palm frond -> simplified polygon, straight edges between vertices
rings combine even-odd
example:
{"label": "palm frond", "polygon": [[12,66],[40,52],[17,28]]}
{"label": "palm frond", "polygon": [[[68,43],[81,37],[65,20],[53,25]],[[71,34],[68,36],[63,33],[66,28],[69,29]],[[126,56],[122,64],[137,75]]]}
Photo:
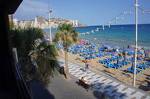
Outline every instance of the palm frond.
{"label": "palm frond", "polygon": [[62,41],[63,41],[64,48],[65,46],[69,46],[73,43],[74,43],[78,41],[78,34],[72,26],[73,25],[67,24],[62,24],[58,27],[58,31],[55,36],[55,40],[53,41],[57,42],[61,40]]}

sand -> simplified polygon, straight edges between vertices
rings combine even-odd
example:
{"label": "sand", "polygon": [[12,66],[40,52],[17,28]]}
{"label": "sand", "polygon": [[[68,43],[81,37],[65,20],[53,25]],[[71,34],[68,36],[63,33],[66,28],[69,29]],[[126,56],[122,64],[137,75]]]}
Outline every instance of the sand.
{"label": "sand", "polygon": [[[110,56],[106,56],[102,58],[100,58],[92,59],[88,61],[90,68],[92,68],[94,70],[98,70],[107,74],[124,83],[128,85],[133,85],[133,74],[129,73],[128,73],[122,70],[125,70],[132,65],[130,64],[126,66],[123,66],[123,67],[119,69],[115,69],[105,68],[103,65],[103,64],[98,63],[98,60],[103,59],[106,57],[108,57]],[[150,68],[149,68],[145,70],[144,70],[136,75],[137,78],[136,83],[136,87],[138,88],[142,86],[147,86],[147,81],[149,81],[150,83]],[[79,55],[75,54],[68,53],[68,60],[72,62],[80,65],[83,66],[86,64],[84,62],[83,64],[81,57]],[[64,59],[64,54],[61,54],[63,53],[59,51],[59,57],[63,57]],[[98,73],[99,72],[95,71],[96,72]]]}

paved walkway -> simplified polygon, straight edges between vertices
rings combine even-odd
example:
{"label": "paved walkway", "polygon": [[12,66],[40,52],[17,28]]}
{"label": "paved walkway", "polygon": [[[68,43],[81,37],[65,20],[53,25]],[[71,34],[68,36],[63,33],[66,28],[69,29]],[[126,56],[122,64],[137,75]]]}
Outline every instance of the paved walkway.
{"label": "paved walkway", "polygon": [[40,82],[35,80],[33,80],[28,83],[31,89],[32,97],[34,99],[55,99],[55,96],[49,91],[44,87],[46,86],[42,86],[44,85]]}
{"label": "paved walkway", "polygon": [[[48,89],[55,98],[53,99],[99,99],[97,98],[96,97],[96,95],[95,97],[92,91],[87,91],[83,88],[80,86],[79,86],[75,83],[75,79],[74,78],[69,80],[67,80],[63,77],[59,75],[56,76],[52,79],[51,80],[50,84],[49,84],[47,89]],[[45,99],[44,97],[43,99]]]}
{"label": "paved walkway", "polygon": [[[74,76],[79,79],[82,77],[86,77],[84,78],[90,83],[88,84],[92,84],[92,91],[95,91],[102,94],[105,94],[108,98],[113,99],[150,99],[150,95],[149,95],[143,91],[124,84],[120,82],[113,80],[103,75],[104,76],[100,75],[99,75],[95,73],[90,70],[86,71],[86,72],[81,69],[81,66],[77,65],[78,64],[74,64],[70,62],[68,63],[69,69],[70,74]],[[60,59],[60,61],[65,61],[62,59]],[[80,97],[79,99],[81,99]]]}

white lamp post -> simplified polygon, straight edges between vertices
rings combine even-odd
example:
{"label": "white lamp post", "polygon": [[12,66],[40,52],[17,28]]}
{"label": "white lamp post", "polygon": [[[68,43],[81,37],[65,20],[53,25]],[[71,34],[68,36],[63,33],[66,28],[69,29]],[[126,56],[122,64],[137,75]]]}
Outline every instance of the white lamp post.
{"label": "white lamp post", "polygon": [[138,6],[138,0],[135,0],[135,27],[136,31],[135,29],[136,36],[135,41],[135,59],[134,70],[134,74],[133,85],[135,88],[136,84],[136,72],[137,58],[137,48],[138,44],[137,46],[138,36],[138,8],[139,4]]}
{"label": "white lamp post", "polygon": [[53,10],[49,10],[49,35],[50,33],[49,37],[50,41],[50,45],[52,43],[52,39],[51,28],[50,20],[52,11]]}
{"label": "white lamp post", "polygon": [[102,26],[103,30],[105,30],[105,26],[103,24]]}
{"label": "white lamp post", "polygon": [[111,22],[108,23],[109,29],[111,25]]}

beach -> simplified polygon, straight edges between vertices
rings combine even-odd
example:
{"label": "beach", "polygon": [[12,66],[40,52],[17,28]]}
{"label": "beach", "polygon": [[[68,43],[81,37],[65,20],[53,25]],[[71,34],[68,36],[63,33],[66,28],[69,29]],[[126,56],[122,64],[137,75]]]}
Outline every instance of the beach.
{"label": "beach", "polygon": [[[87,60],[89,65],[89,68],[93,71],[97,73],[100,73],[101,72],[115,79],[128,85],[131,85],[132,87],[133,83],[133,73],[130,73],[123,70],[127,70],[127,68],[131,67],[131,64],[126,65],[118,69],[112,68],[106,68],[104,64],[99,63],[99,60],[102,60],[110,57],[108,54],[108,56],[100,57],[102,58],[97,57],[97,58]],[[146,68],[148,69],[143,70],[135,76],[137,77],[136,80],[136,87],[141,89],[146,90],[145,88],[149,87],[147,86],[147,82],[150,82],[150,79],[148,78],[150,75],[150,68]],[[76,64],[79,64],[81,67],[85,67],[85,63],[82,61],[84,60],[83,57],[82,57],[78,54],[74,54],[70,52],[68,52],[68,61],[72,62]],[[64,53],[63,55],[62,51],[59,51],[59,57],[63,57],[64,59]],[[148,92],[150,92],[149,90]]]}
{"label": "beach", "polygon": [[[71,45],[68,49],[68,60],[83,67],[85,66],[84,60],[88,61],[89,66],[91,70],[98,73],[101,72],[115,79],[128,85],[134,86],[133,85],[133,80],[134,68],[133,70],[134,65],[135,41],[134,25],[115,25],[110,27],[110,28],[106,27],[105,30],[101,30],[102,26],[95,26],[81,27],[75,28],[78,33],[79,31],[79,37],[80,41],[76,44]],[[136,87],[145,90],[150,90],[150,77],[149,79],[150,73],[150,62],[145,60],[147,56],[147,54],[149,58],[150,41],[149,36],[150,38],[150,27],[149,29],[150,24],[140,24],[139,27],[138,49],[138,53],[136,77]],[[64,53],[62,53],[62,51],[63,50],[59,51],[59,56],[64,58]],[[63,49],[63,45],[62,47],[61,44],[58,44],[57,49]],[[148,53],[146,54],[147,49]],[[56,32],[56,30],[53,31]]]}

